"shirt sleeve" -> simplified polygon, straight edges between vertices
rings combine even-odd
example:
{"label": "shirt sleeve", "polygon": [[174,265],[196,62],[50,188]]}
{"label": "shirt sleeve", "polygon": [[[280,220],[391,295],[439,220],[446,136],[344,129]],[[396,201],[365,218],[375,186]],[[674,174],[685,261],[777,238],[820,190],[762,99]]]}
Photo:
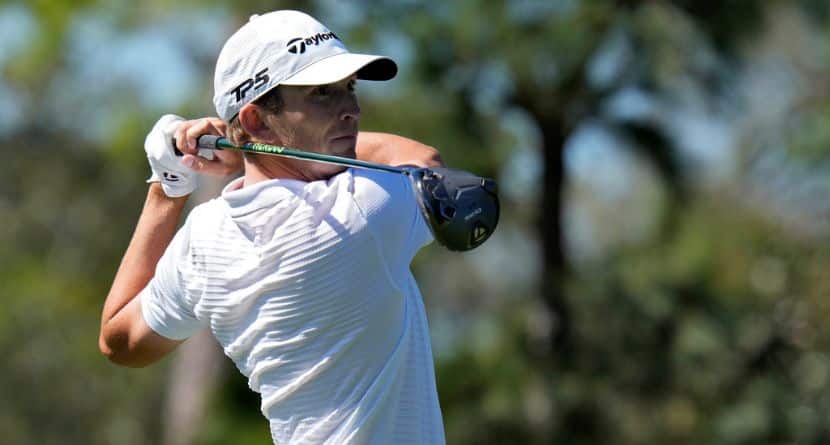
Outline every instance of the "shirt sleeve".
{"label": "shirt sleeve", "polygon": [[365,214],[368,224],[378,237],[388,258],[397,258],[407,266],[418,251],[433,240],[433,236],[417,202],[411,181],[405,175],[367,170],[354,170],[355,197]]}
{"label": "shirt sleeve", "polygon": [[159,261],[156,268],[155,275],[139,295],[144,320],[153,331],[165,337],[176,340],[182,340],[188,338],[203,327],[202,323],[195,317],[192,301],[188,295],[182,268],[187,267],[189,242],[189,221],[179,230]]}

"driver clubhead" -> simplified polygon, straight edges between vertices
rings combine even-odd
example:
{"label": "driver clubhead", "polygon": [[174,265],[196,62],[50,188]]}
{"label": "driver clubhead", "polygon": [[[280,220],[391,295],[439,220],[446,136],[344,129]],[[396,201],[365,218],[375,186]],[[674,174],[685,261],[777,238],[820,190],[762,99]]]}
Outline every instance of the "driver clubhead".
{"label": "driver clubhead", "polygon": [[417,199],[437,241],[452,251],[465,251],[473,249],[484,243],[496,229],[500,210],[496,183],[493,179],[480,177],[465,171],[446,168],[422,168],[410,170],[409,174],[416,192]]}

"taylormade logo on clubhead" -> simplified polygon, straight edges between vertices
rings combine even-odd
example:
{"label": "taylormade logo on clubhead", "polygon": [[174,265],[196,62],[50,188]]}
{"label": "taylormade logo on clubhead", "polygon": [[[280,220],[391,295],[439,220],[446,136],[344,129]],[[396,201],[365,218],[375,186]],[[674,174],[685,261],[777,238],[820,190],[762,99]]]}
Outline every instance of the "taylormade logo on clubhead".
{"label": "taylormade logo on clubhead", "polygon": [[307,37],[300,37],[292,39],[287,43],[288,52],[295,54],[302,54],[306,51],[306,47],[312,45],[317,46],[321,41],[325,41],[331,39],[339,39],[332,31],[327,33],[319,33],[313,36]]}
{"label": "taylormade logo on clubhead", "polygon": [[473,241],[477,243],[483,241],[488,235],[489,237],[489,231],[484,227],[480,225],[479,225],[474,228],[473,237]]}
{"label": "taylormade logo on clubhead", "polygon": [[465,221],[468,221],[474,217],[482,213],[482,208],[478,207],[480,208],[478,208],[466,216],[464,217]]}

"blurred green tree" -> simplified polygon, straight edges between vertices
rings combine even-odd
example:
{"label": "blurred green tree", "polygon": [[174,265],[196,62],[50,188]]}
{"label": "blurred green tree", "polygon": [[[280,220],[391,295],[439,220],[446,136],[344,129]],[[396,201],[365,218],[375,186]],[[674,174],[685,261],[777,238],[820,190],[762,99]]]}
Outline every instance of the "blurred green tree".
{"label": "blurred green tree", "polygon": [[[830,255],[822,184],[827,184],[828,6],[820,1],[496,2],[470,0],[458,2],[280,2],[278,7],[314,8],[352,47],[395,54],[404,69],[394,86],[365,86],[363,108],[367,128],[399,132],[438,146],[450,164],[498,177],[504,185],[504,219],[498,235],[476,254],[456,256],[430,248],[417,259],[435,336],[439,387],[449,443],[675,443],[679,444],[826,443],[830,437],[826,314]],[[99,309],[142,202],[146,169],[139,145],[155,118],[164,111],[196,116],[210,112],[211,72],[219,38],[254,13],[276,7],[272,2],[88,2],[8,2],[0,6],[0,17],[14,16],[21,43],[1,50],[0,116],[12,116],[0,125],[4,163],[0,177],[0,262],[7,266],[0,271],[0,350],[9,358],[0,369],[0,392],[22,395],[0,401],[0,430],[8,443],[156,443],[160,441],[169,365],[138,371],[119,370],[106,363],[95,350]],[[597,258],[579,261],[568,223],[578,202],[603,207],[567,161],[578,135],[599,128],[656,180],[656,198],[645,207],[657,223],[635,242],[612,244]],[[160,100],[120,65],[128,60],[111,60],[104,74],[94,58],[110,46],[163,35],[163,46],[181,46],[196,74],[184,75],[192,89],[178,101],[171,99],[182,87],[166,89]],[[242,380],[222,373],[197,443],[266,443],[266,429]],[[689,156],[684,123],[694,106],[728,126],[738,161],[726,180],[710,183]],[[798,73],[808,93],[792,104],[780,97],[786,81],[751,91],[769,62]],[[601,232],[620,236],[627,208],[613,208],[597,224]],[[781,50],[806,54],[796,61],[781,56]],[[590,177],[606,175],[598,158]],[[515,162],[528,155],[532,165]],[[211,32],[198,34],[202,22]]]}

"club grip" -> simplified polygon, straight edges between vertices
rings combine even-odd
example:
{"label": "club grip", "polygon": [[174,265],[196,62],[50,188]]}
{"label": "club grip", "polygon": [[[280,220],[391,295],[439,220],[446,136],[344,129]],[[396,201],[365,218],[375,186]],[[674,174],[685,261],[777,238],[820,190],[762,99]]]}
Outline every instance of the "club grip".
{"label": "club grip", "polygon": [[[220,146],[218,146],[217,142],[220,138],[220,136],[206,134],[198,137],[197,142],[197,149],[223,150]],[[177,147],[175,137],[172,141],[172,145],[176,156],[183,156],[183,152],[180,151]]]}
{"label": "club grip", "polygon": [[202,149],[221,150],[217,143],[221,136],[206,134],[198,137],[197,142],[197,148]]}

